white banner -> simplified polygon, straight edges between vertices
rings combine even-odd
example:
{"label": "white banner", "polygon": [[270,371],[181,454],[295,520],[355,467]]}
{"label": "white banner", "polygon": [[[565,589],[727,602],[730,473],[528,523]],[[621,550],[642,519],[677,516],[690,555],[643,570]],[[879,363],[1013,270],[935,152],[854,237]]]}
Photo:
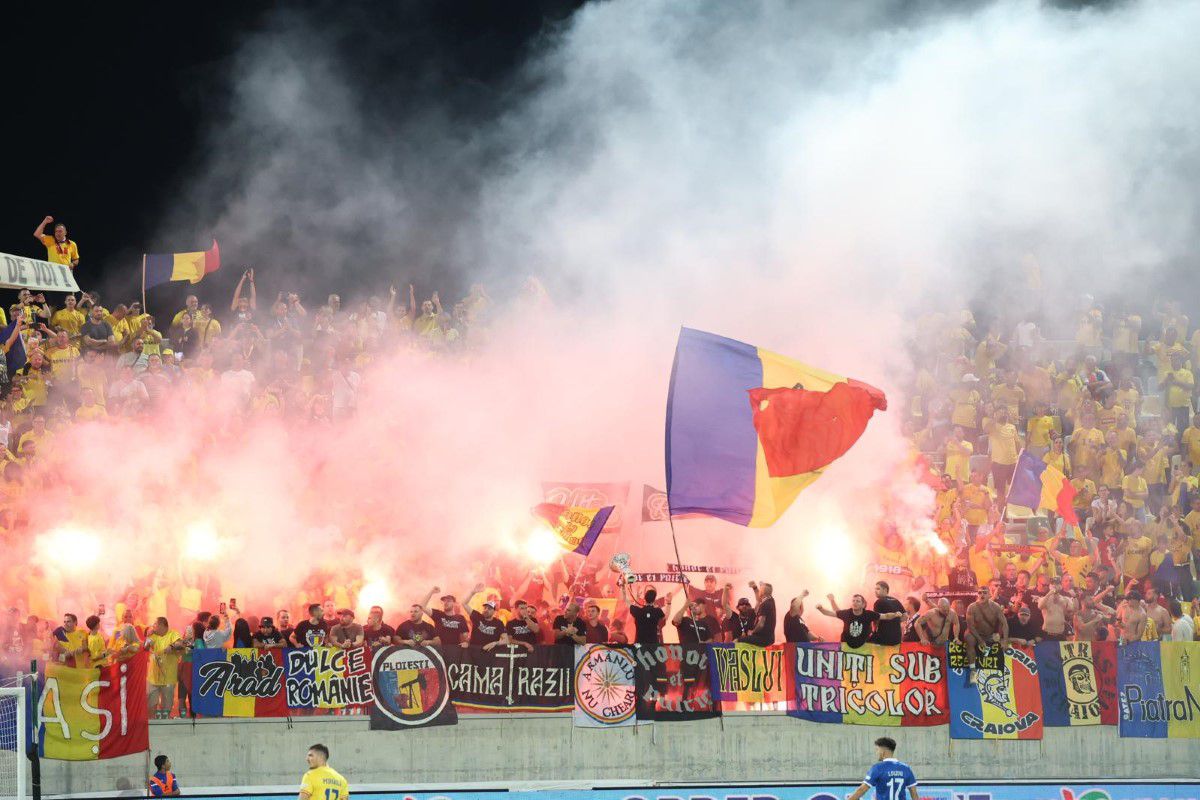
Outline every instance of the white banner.
{"label": "white banner", "polygon": [[606,728],[637,725],[636,663],[632,648],[600,645],[575,645],[574,691],[575,701],[573,720],[575,726]]}
{"label": "white banner", "polygon": [[77,292],[79,288],[69,266],[0,252],[0,288],[27,289],[32,291]]}

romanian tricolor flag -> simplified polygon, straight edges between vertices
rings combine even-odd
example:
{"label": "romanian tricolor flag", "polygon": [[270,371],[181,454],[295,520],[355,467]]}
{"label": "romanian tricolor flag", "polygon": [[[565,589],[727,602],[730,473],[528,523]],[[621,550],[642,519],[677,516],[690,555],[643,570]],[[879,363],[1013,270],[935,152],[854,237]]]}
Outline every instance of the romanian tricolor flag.
{"label": "romanian tricolor flag", "polygon": [[1056,512],[1069,524],[1078,526],[1079,522],[1073,506],[1076,489],[1061,471],[1023,450],[1018,459],[1006,502],[1034,509],[1048,509]]}
{"label": "romanian tricolor flag", "polygon": [[587,508],[548,503],[541,503],[533,508],[533,514],[546,523],[553,532],[560,546],[566,551],[587,556],[614,509],[614,505],[600,508]]}
{"label": "romanian tricolor flag", "polygon": [[139,653],[130,659],[104,667],[78,668],[51,662],[46,665],[37,721],[39,752],[42,758],[75,761],[106,759],[149,750],[147,695],[147,653]]}
{"label": "romanian tricolor flag", "polygon": [[220,259],[218,244],[214,238],[211,248],[206,251],[169,254],[150,254],[144,256],[143,275],[143,289],[153,287],[170,281],[188,281],[194,284],[203,279],[206,275],[219,269]]}
{"label": "romanian tricolor flag", "polygon": [[284,651],[276,649],[236,648],[208,648],[193,651],[191,698],[192,708],[197,715],[207,717],[260,717],[285,716],[289,714],[284,686]]}
{"label": "romanian tricolor flag", "polygon": [[709,649],[710,682],[714,698],[720,702],[722,710],[740,710],[754,704],[784,703],[790,705],[793,698],[793,678],[795,647],[791,643],[764,647],[738,642],[727,644],[710,644]]}
{"label": "romanian tricolor flag", "polygon": [[671,515],[703,514],[754,527],[773,525],[803,489],[816,480],[826,466],[841,456],[859,439],[874,411],[887,409],[885,394],[872,386],[808,366],[776,353],[705,332],[683,328],[678,341],[669,392],[666,423],[667,494]]}
{"label": "romanian tricolor flag", "polygon": [[1004,654],[1004,668],[971,670],[956,668],[949,670],[950,734],[952,739],[1043,739],[1043,711],[1037,664],[1031,647],[1009,647]]}

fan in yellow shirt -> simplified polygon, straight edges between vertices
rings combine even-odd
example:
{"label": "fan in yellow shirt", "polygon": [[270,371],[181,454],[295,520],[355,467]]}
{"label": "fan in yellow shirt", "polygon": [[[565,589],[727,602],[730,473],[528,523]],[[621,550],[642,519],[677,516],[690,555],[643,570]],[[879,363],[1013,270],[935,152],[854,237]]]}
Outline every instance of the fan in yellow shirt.
{"label": "fan in yellow shirt", "polygon": [[1093,417],[1089,414],[1083,417],[1079,426],[1072,433],[1070,439],[1070,453],[1073,463],[1078,467],[1098,465],[1098,456],[1105,443],[1105,434],[1094,426],[1095,422]]}
{"label": "fan in yellow shirt", "polygon": [[988,520],[995,495],[992,489],[984,484],[984,476],[982,472],[976,472],[969,483],[963,486],[960,493],[962,501],[964,519],[969,526],[977,526],[985,524]]}
{"label": "fan in yellow shirt", "polygon": [[979,382],[973,374],[967,373],[961,380],[961,385],[948,393],[953,405],[951,416],[951,423],[960,426],[965,430],[972,431],[978,429],[978,407],[981,401],[980,393],[974,389],[974,384]]}
{"label": "fan in yellow shirt", "polygon": [[1017,382],[1017,372],[1009,370],[1006,374],[1006,379],[1004,384],[993,387],[992,392],[992,397],[995,402],[1001,405],[1007,410],[1010,420],[1019,420],[1021,406],[1026,402],[1026,394],[1024,390]]}
{"label": "fan in yellow shirt", "polygon": [[50,363],[52,377],[59,385],[75,380],[76,368],[80,355],[79,349],[70,343],[69,334],[65,331],[60,331],[44,351]]}
{"label": "fan in yellow shirt", "polygon": [[1027,424],[1027,446],[1031,448],[1045,448],[1050,446],[1052,435],[1061,432],[1061,425],[1055,416],[1049,415],[1047,407],[1043,404],[1038,404],[1034,413],[1030,418]]}
{"label": "fan in yellow shirt", "polygon": [[1066,476],[1070,477],[1072,473],[1071,466],[1071,461],[1069,456],[1064,450],[1061,436],[1055,436],[1051,441],[1050,449],[1043,457],[1043,462],[1056,468]]}
{"label": "fan in yellow shirt", "polygon": [[1116,446],[1116,437],[1114,433],[1109,433],[1107,437],[1106,446],[1101,452],[1100,459],[1100,479],[1101,483],[1115,488],[1120,486],[1125,473],[1127,454]]}
{"label": "fan in yellow shirt", "polygon": [[1123,502],[1128,503],[1130,507],[1136,510],[1145,508],[1146,501],[1149,496],[1149,490],[1147,482],[1143,475],[1137,471],[1133,471],[1124,476],[1121,483]]}
{"label": "fan in yellow shirt", "polygon": [[86,321],[86,315],[77,308],[77,301],[73,293],[66,296],[64,308],[54,312],[50,318],[50,327],[66,331],[72,337],[78,337],[81,328]]}
{"label": "fan in yellow shirt", "polygon": [[45,227],[54,222],[53,217],[48,214],[35,230],[33,236],[47,248],[47,260],[53,263],[62,264],[74,269],[79,261],[79,254],[77,244],[68,238],[66,225],[60,222],[54,225],[52,236],[44,233]]}
{"label": "fan in yellow shirt", "polygon": [[1081,347],[1092,348],[1097,348],[1101,346],[1101,336],[1103,317],[1100,308],[1093,308],[1079,316],[1076,333],[1076,341]]}
{"label": "fan in yellow shirt", "polygon": [[1175,352],[1171,357],[1171,370],[1163,377],[1163,384],[1166,389],[1166,406],[1177,431],[1185,430],[1188,426],[1190,419],[1192,396],[1195,385],[1195,379],[1192,371],[1183,366],[1184,356]]}
{"label": "fan in yellow shirt", "polygon": [[328,765],[329,749],[322,744],[314,744],[307,752],[306,761],[309,768],[302,779],[297,800],[348,800],[350,793],[348,782],[343,776]]}
{"label": "fan in yellow shirt", "polygon": [[1086,543],[1078,538],[1074,538],[1071,542],[1069,555],[1065,555],[1057,549],[1062,537],[1061,535],[1047,542],[1047,551],[1059,565],[1064,574],[1070,575],[1076,585],[1083,586],[1085,582],[1085,576],[1090,573],[1097,563],[1098,556],[1094,539],[1088,538]]}
{"label": "fan in yellow shirt", "polygon": [[955,426],[953,430],[953,435],[946,441],[945,462],[944,472],[949,475],[956,481],[966,483],[970,478],[970,458],[973,452],[973,444],[964,438],[964,433],[961,427]]}
{"label": "fan in yellow shirt", "polygon": [[1118,553],[1120,560],[1121,574],[1126,578],[1141,580],[1150,572],[1150,555],[1154,548],[1154,543],[1149,537],[1142,535],[1140,524],[1135,521],[1129,527],[1129,533],[1119,547]]}
{"label": "fan in yellow shirt", "polygon": [[79,421],[89,421],[106,418],[107,412],[104,406],[100,405],[96,402],[95,391],[89,386],[84,386],[80,392],[80,405],[76,410],[74,414],[75,419]]}
{"label": "fan in yellow shirt", "polygon": [[1173,328],[1167,328],[1164,332],[1162,340],[1151,342],[1148,347],[1148,351],[1154,356],[1158,380],[1161,385],[1166,375],[1171,369],[1171,360],[1173,355],[1179,355],[1185,358],[1189,355],[1188,348],[1178,340],[1178,332]]}

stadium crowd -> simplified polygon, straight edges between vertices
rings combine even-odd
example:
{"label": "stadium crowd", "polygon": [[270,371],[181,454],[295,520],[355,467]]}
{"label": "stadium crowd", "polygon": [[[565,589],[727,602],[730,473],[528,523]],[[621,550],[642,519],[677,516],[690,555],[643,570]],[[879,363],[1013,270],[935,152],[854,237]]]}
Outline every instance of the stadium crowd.
{"label": "stadium crowd", "polygon": [[[978,645],[997,641],[1193,639],[1200,536],[1200,429],[1193,414],[1197,391],[1192,365],[1200,355],[1200,333],[1174,303],[1161,303],[1146,320],[1129,310],[1111,314],[1088,297],[1074,320],[1073,339],[1045,339],[1035,318],[996,316],[980,325],[972,311],[927,314],[916,321],[909,349],[917,368],[905,408],[915,467],[935,493],[932,539],[884,524],[862,578],[863,593],[815,605],[848,644],[964,641],[971,659]],[[479,284],[447,312],[437,293],[419,303],[411,285],[402,299],[395,289],[346,306],[335,293],[311,311],[293,291],[278,291],[262,313],[254,269],[244,270],[227,308],[188,295],[185,306],[160,322],[137,301],[106,303],[95,290],[58,298],[23,290],[2,321],[12,328],[0,343],[0,452],[5,464],[0,502],[0,534],[8,545],[22,535],[21,493],[42,451],[80,422],[147,414],[198,385],[216,384],[235,398],[241,415],[279,415],[330,425],[354,413],[363,368],[394,342],[454,358],[485,336],[493,302]],[[712,575],[663,593],[641,583],[626,587],[601,561],[561,558],[542,569],[513,556],[485,554],[472,578],[480,582],[462,595],[433,588],[401,613],[375,606],[359,621],[362,575],[315,571],[302,580],[293,599],[248,602],[244,610],[201,574],[189,585],[137,584],[88,615],[50,618],[35,603],[11,607],[0,623],[0,645],[7,670],[26,668],[31,659],[100,665],[150,650],[153,706],[157,715],[187,714],[188,663],[195,648],[346,646],[406,643],[485,648],[605,642],[628,643],[735,641],[763,644],[817,639],[805,616],[806,590],[778,615],[773,585],[751,581],[744,592]],[[1055,512],[1005,502],[1022,452],[1069,479],[1077,525]],[[77,267],[79,248],[49,216],[35,232],[50,261]],[[531,278],[526,294],[539,302],[545,293]]]}

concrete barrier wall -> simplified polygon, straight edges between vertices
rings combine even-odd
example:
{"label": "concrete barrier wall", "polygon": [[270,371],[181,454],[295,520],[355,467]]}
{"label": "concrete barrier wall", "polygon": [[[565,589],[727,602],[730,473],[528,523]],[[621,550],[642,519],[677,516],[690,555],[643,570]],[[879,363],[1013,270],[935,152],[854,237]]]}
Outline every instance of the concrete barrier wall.
{"label": "concrete barrier wall", "polygon": [[[585,779],[646,782],[833,781],[857,784],[874,757],[873,738],[890,734],[899,742],[898,756],[912,765],[920,780],[1066,780],[1200,778],[1200,741],[1119,739],[1116,728],[1046,728],[1043,741],[953,741],[945,728],[880,728],[809,723],[782,715],[736,714],[719,719],[610,730],[574,728],[570,716],[462,715],[459,725],[395,732],[370,731],[365,717],[335,717],[237,721],[217,720],[151,722],[152,752],[169,754],[184,787],[298,785],[308,745],[320,741],[331,747],[331,763],[355,785],[380,784],[459,786],[472,783]],[[126,780],[138,786],[146,759],[140,756],[101,762],[42,762],[43,794],[113,791]]]}

